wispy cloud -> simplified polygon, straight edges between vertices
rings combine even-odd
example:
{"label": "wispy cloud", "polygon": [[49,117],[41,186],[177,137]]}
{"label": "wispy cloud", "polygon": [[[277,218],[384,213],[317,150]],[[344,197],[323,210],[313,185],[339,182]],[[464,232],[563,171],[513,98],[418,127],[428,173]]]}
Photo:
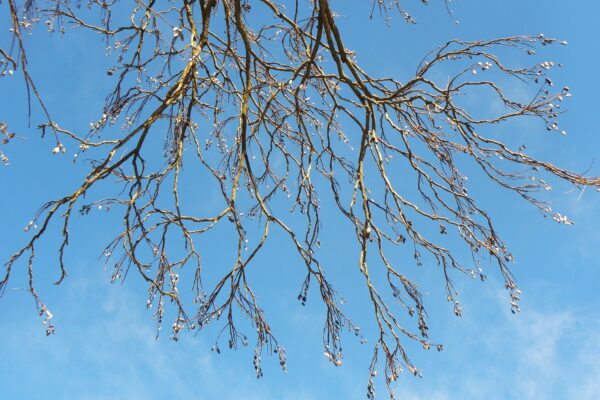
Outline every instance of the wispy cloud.
{"label": "wispy cloud", "polygon": [[[493,319],[477,326],[471,325],[467,320],[465,330],[455,333],[464,337],[454,337],[449,340],[456,343],[462,342],[463,347],[451,354],[452,359],[443,361],[457,368],[444,374],[436,373],[417,383],[404,381],[397,388],[398,399],[511,399],[528,400],[551,399],[597,399],[600,387],[600,315],[565,309],[553,310],[528,304],[527,309],[517,317],[507,312],[499,320]],[[498,296],[504,307],[505,296]]]}

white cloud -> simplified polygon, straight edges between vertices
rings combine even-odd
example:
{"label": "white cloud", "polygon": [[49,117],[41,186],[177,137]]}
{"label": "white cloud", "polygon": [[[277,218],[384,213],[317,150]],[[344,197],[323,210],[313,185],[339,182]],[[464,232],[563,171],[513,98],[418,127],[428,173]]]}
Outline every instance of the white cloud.
{"label": "white cloud", "polygon": [[[591,314],[578,310],[556,308],[552,309],[529,304],[517,317],[507,311],[501,314],[501,318],[493,317],[486,321],[466,319],[462,328],[454,332],[449,341],[455,345],[448,358],[440,360],[449,367],[437,369],[421,380],[403,379],[397,386],[398,398],[403,400],[430,399],[442,400],[465,399],[505,400],[510,399],[528,400],[559,399],[597,399],[600,389],[600,313]],[[507,310],[504,294],[491,301],[492,305],[485,306],[488,312],[499,312],[498,307]],[[483,302],[491,299],[482,297]]]}

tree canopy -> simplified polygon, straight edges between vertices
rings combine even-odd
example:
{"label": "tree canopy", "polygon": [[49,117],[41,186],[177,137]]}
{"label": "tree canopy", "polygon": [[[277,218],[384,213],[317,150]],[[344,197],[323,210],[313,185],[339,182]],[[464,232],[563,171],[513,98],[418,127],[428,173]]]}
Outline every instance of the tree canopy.
{"label": "tree canopy", "polygon": [[[568,44],[542,34],[469,41],[452,39],[418,59],[406,61],[416,69],[410,76],[381,76],[364,68],[338,21],[347,4],[323,0],[296,2],[268,0],[200,0],[131,2],[91,1],[84,3],[62,0],[42,2],[6,0],[11,16],[10,34],[0,41],[0,75],[3,80],[18,72],[29,98],[29,117],[53,143],[52,152],[58,156],[76,147],[73,162],[84,163],[86,173],[77,188],[43,204],[25,228],[32,236],[5,264],[0,280],[0,293],[5,290],[16,267],[28,268],[29,288],[49,333],[55,333],[50,310],[36,288],[36,248],[46,235],[59,234],[57,285],[67,278],[71,220],[97,209],[107,210],[112,218],[122,221],[121,230],[101,250],[113,271],[113,283],[135,274],[147,284],[147,303],[160,327],[166,317],[174,340],[184,331],[198,331],[210,323],[223,327],[214,349],[223,341],[232,349],[255,341],[254,368],[260,378],[262,353],[273,353],[286,370],[285,338],[276,337],[268,322],[269,304],[262,304],[250,285],[251,265],[273,235],[285,238],[294,250],[293,268],[301,268],[305,277],[294,294],[303,305],[313,296],[325,305],[323,344],[326,357],[337,367],[343,362],[342,340],[346,332],[372,344],[373,357],[369,369],[367,397],[375,398],[374,377],[382,370],[388,389],[403,369],[419,376],[406,351],[406,340],[418,342],[423,348],[442,350],[442,345],[430,339],[422,289],[409,277],[397,253],[410,254],[416,267],[428,263],[439,267],[447,300],[458,317],[462,311],[454,281],[460,274],[485,281],[491,263],[509,291],[511,310],[517,313],[520,293],[511,270],[513,258],[488,213],[468,191],[469,174],[510,191],[559,224],[572,224],[572,220],[550,208],[547,194],[555,180],[578,188],[600,187],[600,178],[570,171],[534,156],[501,130],[514,130],[514,120],[537,120],[538,126],[554,134],[566,134],[558,122],[563,103],[571,96],[570,87],[554,84],[551,74],[559,65],[537,55],[537,49]],[[41,78],[29,73],[27,35],[41,25],[55,35],[90,33],[102,37],[111,67],[104,72],[112,87],[91,126],[66,126],[53,116],[57,105],[46,103],[36,81]],[[342,305],[346,293],[339,293],[319,257],[321,231],[327,229],[324,203],[340,217],[354,234],[358,257],[353,271],[362,276],[371,307],[376,336],[366,338]],[[197,241],[217,228],[228,231],[231,237],[230,250],[219,267],[204,265]],[[408,23],[416,23],[399,0],[374,0],[370,17],[387,24],[398,14]],[[191,190],[218,194],[212,213],[200,214],[189,196]],[[1,162],[9,164],[10,145],[17,135],[0,120]],[[254,333],[249,336],[237,326],[244,315],[252,322]],[[473,98],[493,105],[487,112],[467,101]],[[513,90],[514,84],[527,88],[525,96]]]}

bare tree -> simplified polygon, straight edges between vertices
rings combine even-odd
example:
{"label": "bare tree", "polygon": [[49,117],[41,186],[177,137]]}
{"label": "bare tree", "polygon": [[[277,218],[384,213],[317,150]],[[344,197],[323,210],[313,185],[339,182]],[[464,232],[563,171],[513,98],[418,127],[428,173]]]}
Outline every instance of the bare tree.
{"label": "bare tree", "polygon": [[[168,303],[174,308],[173,340],[184,330],[200,330],[211,322],[221,323],[231,349],[248,340],[236,327],[237,316],[247,315],[256,330],[255,361],[256,375],[261,376],[260,354],[276,353],[285,371],[287,359],[247,281],[248,267],[272,234],[285,236],[292,244],[306,273],[298,298],[304,305],[311,285],[327,309],[322,339],[326,355],[335,366],[342,364],[341,338],[344,330],[362,335],[340,306],[340,298],[319,259],[322,202],[333,202],[354,232],[359,253],[358,270],[364,279],[378,334],[375,338],[367,396],[374,398],[373,376],[382,368],[388,388],[404,368],[416,375],[420,374],[405,352],[405,339],[442,350],[442,345],[430,342],[422,291],[397,267],[394,251],[413,253],[416,265],[429,261],[441,267],[447,298],[458,317],[462,312],[452,280],[457,271],[484,281],[483,263],[492,258],[510,294],[513,313],[518,311],[519,292],[510,268],[512,258],[487,213],[468,192],[465,168],[475,169],[492,183],[513,192],[559,223],[572,224],[566,216],[553,212],[541,194],[550,189],[549,178],[579,187],[600,185],[600,179],[571,172],[527,154],[525,149],[497,139],[496,126],[520,118],[537,118],[550,132],[562,132],[557,121],[563,100],[570,96],[569,87],[555,87],[548,75],[556,65],[536,57],[536,47],[567,43],[543,36],[520,36],[474,41],[451,40],[424,57],[409,80],[377,76],[363,69],[347,44],[329,0],[294,2],[274,0],[188,0],[163,2],[137,0],[131,4],[94,0],[82,4],[68,0],[29,1],[6,0],[11,16],[11,36],[0,50],[0,74],[6,76],[20,70],[30,96],[43,110],[42,133],[55,138],[54,154],[74,146],[92,160],[86,177],[72,192],[44,204],[30,222],[32,237],[4,266],[0,290],[5,289],[19,259],[27,264],[30,290],[47,325],[47,334],[53,333],[52,316],[35,289],[35,250],[53,220],[60,220],[62,240],[58,252],[59,284],[68,273],[63,258],[69,242],[69,226],[73,216],[101,206],[123,221],[122,231],[103,250],[114,266],[113,281],[123,279],[129,269],[137,272],[148,285],[148,308],[153,307],[159,326]],[[113,66],[105,72],[115,82],[97,121],[90,128],[66,127],[52,117],[52,105],[45,105],[28,70],[25,34],[42,22],[50,32],[80,29],[103,36]],[[224,223],[237,235],[232,250],[235,260],[214,285],[204,285],[205,272],[195,240]],[[183,169],[201,170],[211,177],[222,202],[214,215],[189,214],[181,188],[191,184]],[[398,0],[373,0],[373,13],[387,18],[398,12],[409,23],[415,22]],[[499,105],[496,115],[485,115],[464,105],[463,97],[479,96]],[[193,300],[179,293],[179,274],[193,271]],[[444,235],[456,235],[471,253],[471,260],[461,260]],[[503,88],[509,81],[535,88],[530,98],[522,99]],[[513,66],[509,61],[518,53],[531,58],[529,67]],[[413,329],[399,320],[402,308],[415,320]],[[372,280],[372,270],[383,271],[385,284]],[[2,123],[3,144],[15,137]],[[114,194],[100,184],[104,181],[113,181]],[[441,82],[437,70],[452,77]],[[164,157],[157,161],[157,141]]]}

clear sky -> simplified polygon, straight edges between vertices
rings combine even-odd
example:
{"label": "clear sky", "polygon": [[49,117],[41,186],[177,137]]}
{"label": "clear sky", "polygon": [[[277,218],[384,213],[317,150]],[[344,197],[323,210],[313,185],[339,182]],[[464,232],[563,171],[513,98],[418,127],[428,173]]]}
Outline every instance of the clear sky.
{"label": "clear sky", "polygon": [[[74,225],[76,233],[68,254],[69,277],[59,288],[51,284],[56,277],[55,240],[50,237],[40,246],[37,263],[39,291],[53,311],[57,334],[47,338],[30,295],[25,290],[25,269],[21,263],[0,303],[0,399],[22,400],[53,399],[246,399],[362,399],[365,395],[371,347],[349,335],[345,339],[345,363],[337,369],[323,357],[321,339],[323,308],[309,302],[303,309],[295,299],[303,276],[292,272],[300,263],[274,244],[262,258],[257,272],[267,316],[288,354],[288,374],[281,373],[276,359],[264,359],[265,376],[257,381],[252,365],[252,349],[211,353],[215,330],[196,335],[183,335],[179,342],[170,341],[166,332],[156,341],[153,315],[145,309],[146,293],[134,275],[123,284],[110,285],[110,272],[99,259],[101,249],[114,232],[115,222],[99,212]],[[434,272],[423,270],[432,339],[445,345],[442,353],[411,348],[412,361],[424,372],[423,380],[404,373],[395,386],[399,399],[600,399],[600,220],[600,195],[591,189],[582,194],[558,189],[553,193],[554,207],[576,221],[571,227],[553,223],[513,196],[501,192],[481,193],[481,201],[494,217],[517,262],[514,271],[523,292],[522,313],[511,315],[509,301],[498,275],[490,271],[487,283],[457,278],[464,314],[458,319],[436,289],[442,281]],[[357,50],[359,60],[373,72],[381,75],[406,74],[431,49],[451,38],[472,39],[543,33],[569,42],[568,46],[553,47],[554,60],[565,65],[554,75],[574,92],[561,123],[570,135],[548,135],[538,125],[521,124],[513,134],[527,136],[536,153],[573,170],[600,175],[600,140],[597,121],[598,109],[600,45],[597,26],[600,2],[589,0],[567,2],[556,0],[452,1],[455,23],[439,0],[426,7],[416,0],[404,1],[415,14],[419,24],[410,27],[397,15],[388,28],[379,17],[369,21],[367,0],[333,1],[342,16],[340,24],[349,47]],[[22,230],[42,203],[73,188],[83,172],[81,166],[73,166],[69,157],[52,157],[53,142],[33,129],[42,117],[34,113],[30,129],[27,125],[25,100],[19,74],[0,80],[0,119],[22,138],[1,149],[11,158],[10,166],[0,168],[0,260],[6,260],[29,236]],[[64,41],[40,31],[29,38],[31,70],[55,118],[70,126],[85,126],[96,118],[108,86],[102,43],[70,33]],[[331,227],[322,256],[340,282],[350,315],[365,322],[368,310],[353,293],[354,278],[344,270],[357,271],[356,252],[345,225]],[[0,4],[0,26],[7,27],[7,3]],[[384,385],[379,381],[378,398],[386,398]],[[4,44],[8,36],[3,29],[0,38]],[[208,194],[191,193],[200,198]]]}

